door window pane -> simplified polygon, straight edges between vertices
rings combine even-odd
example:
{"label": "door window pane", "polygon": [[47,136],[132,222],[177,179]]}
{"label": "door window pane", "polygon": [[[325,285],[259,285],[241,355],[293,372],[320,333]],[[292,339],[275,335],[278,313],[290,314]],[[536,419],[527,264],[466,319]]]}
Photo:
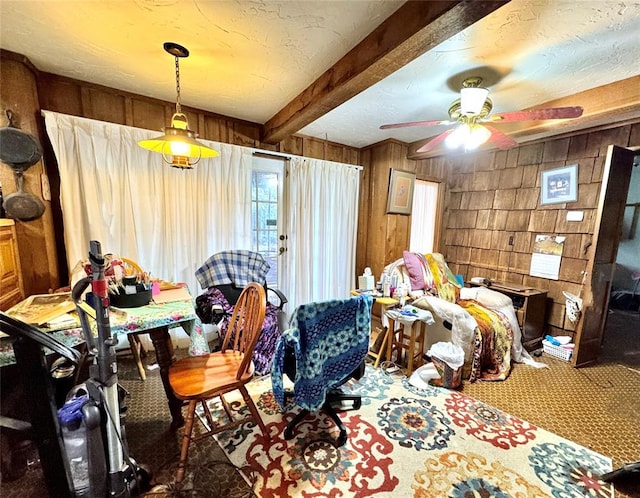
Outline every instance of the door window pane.
{"label": "door window pane", "polygon": [[252,240],[253,250],[262,254],[271,267],[266,282],[271,285],[277,284],[278,264],[277,258],[278,252],[278,222],[277,218],[278,208],[278,174],[274,172],[256,170],[252,171]]}

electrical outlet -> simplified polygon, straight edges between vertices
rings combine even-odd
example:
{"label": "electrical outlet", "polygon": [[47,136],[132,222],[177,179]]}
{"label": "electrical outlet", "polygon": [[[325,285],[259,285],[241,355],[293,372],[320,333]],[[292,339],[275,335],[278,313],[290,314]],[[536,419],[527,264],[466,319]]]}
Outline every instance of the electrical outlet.
{"label": "electrical outlet", "polygon": [[510,235],[508,240],[508,244],[509,246],[513,246],[514,244],[514,236],[512,235]]}

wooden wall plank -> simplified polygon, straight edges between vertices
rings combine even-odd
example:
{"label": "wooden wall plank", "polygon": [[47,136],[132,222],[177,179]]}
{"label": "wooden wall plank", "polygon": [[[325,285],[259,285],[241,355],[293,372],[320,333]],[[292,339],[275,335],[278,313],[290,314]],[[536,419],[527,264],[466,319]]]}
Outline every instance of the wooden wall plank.
{"label": "wooden wall plank", "polygon": [[[60,270],[66,271],[66,265],[60,268],[58,260],[58,251],[63,242],[61,238],[57,239],[53,226],[53,218],[52,201],[43,199],[41,177],[47,173],[44,160],[40,160],[24,172],[24,190],[37,197],[46,208],[41,217],[31,221],[17,221],[15,225],[17,246],[24,292],[26,297],[33,294],[47,293],[49,289],[58,287]],[[0,75],[0,107],[4,110],[11,110],[17,127],[39,139],[43,133],[38,96],[37,72],[21,58],[9,56],[3,50]],[[13,170],[7,165],[0,162],[0,179],[5,197],[17,190]],[[61,88],[57,87],[50,101],[64,100],[68,95],[73,94],[73,88],[67,87]]]}
{"label": "wooden wall plank", "polygon": [[[439,175],[449,185],[444,222],[443,252],[452,269],[466,278],[477,276],[520,282],[549,292],[547,325],[550,332],[572,334],[575,326],[565,319],[563,289],[579,296],[584,271],[588,260],[587,252],[594,229],[594,215],[600,192],[606,148],[611,142],[623,146],[640,145],[640,124],[632,124],[606,130],[577,133],[569,137],[543,140],[505,151],[489,152],[481,151],[464,156],[457,155],[417,160],[421,171],[435,170],[436,161],[447,166]],[[540,205],[540,172],[565,166],[570,164],[578,164],[578,201],[573,203]],[[533,243],[537,234],[555,234],[565,237],[565,246],[558,281],[529,276]],[[570,222],[565,219],[567,210],[583,211],[583,222]],[[483,194],[489,192],[493,195],[493,204],[486,208]],[[513,235],[513,246],[508,245]],[[632,136],[637,137],[635,142],[630,141]]]}

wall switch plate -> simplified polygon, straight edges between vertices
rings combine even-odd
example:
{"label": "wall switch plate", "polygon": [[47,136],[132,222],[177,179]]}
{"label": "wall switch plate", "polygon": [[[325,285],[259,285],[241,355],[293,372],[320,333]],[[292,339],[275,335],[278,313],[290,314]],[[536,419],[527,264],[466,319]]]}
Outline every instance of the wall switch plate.
{"label": "wall switch plate", "polygon": [[574,221],[579,222],[583,221],[584,216],[584,212],[582,211],[567,211],[566,216],[566,220],[569,221]]}

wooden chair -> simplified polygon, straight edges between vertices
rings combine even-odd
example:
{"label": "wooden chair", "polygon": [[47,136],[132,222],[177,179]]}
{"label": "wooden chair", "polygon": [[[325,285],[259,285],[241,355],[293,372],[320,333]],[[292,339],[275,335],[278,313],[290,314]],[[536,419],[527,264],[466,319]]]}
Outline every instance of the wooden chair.
{"label": "wooden chair", "polygon": [[[253,282],[248,284],[242,292],[234,308],[221,350],[207,355],[188,357],[176,361],[169,369],[169,382],[176,397],[188,403],[188,408],[182,442],[179,466],[176,475],[176,483],[181,482],[184,477],[190,443],[254,419],[266,436],[266,429],[257,409],[246,388],[246,384],[253,379],[254,371],[252,354],[263,324],[266,307],[266,297],[264,287]],[[238,389],[251,413],[246,418],[234,420],[223,395]],[[229,423],[215,427],[206,402],[214,397],[219,397],[229,419]],[[199,401],[202,405],[211,430],[194,438],[192,434],[196,408]]]}

